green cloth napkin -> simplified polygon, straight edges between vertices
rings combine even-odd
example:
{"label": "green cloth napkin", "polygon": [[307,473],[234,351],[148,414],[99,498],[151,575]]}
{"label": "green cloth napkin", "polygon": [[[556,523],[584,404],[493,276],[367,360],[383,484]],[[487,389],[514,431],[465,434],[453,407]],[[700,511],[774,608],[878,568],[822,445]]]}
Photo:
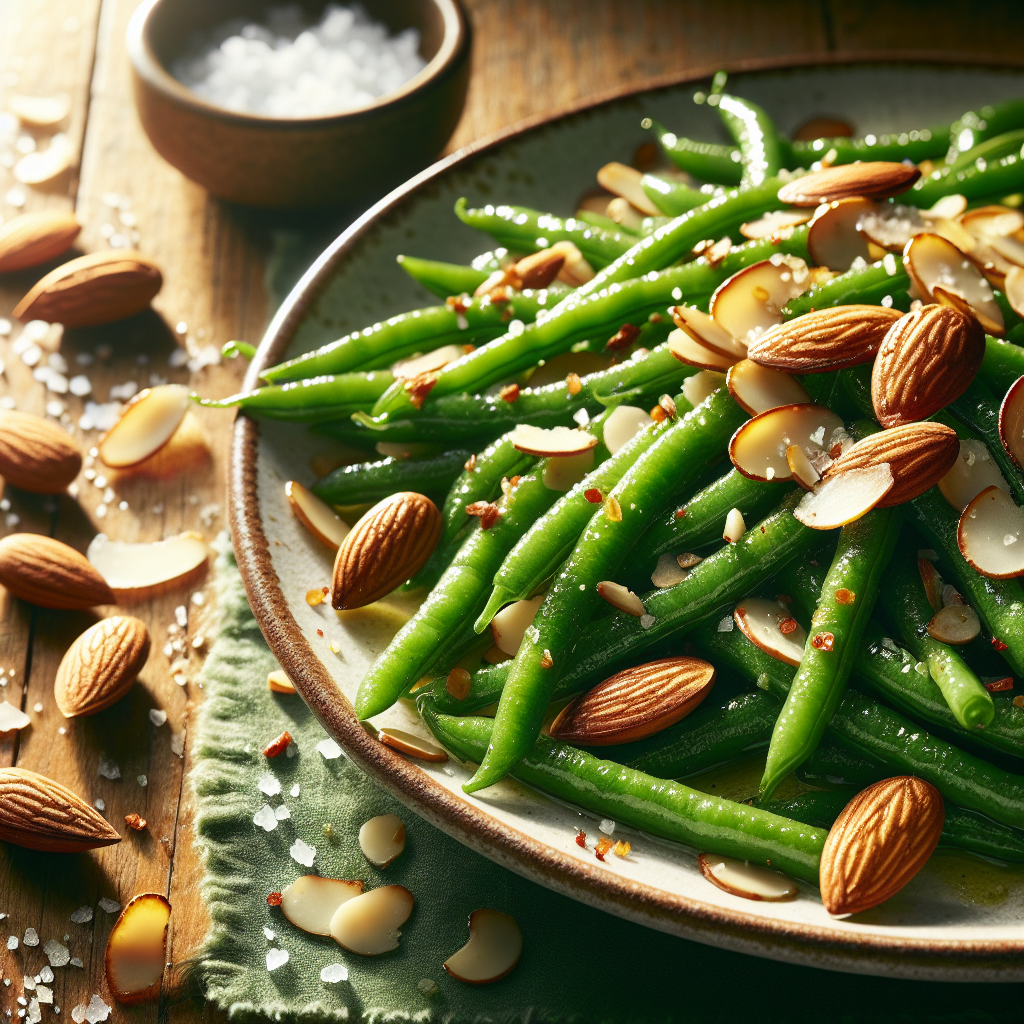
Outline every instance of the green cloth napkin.
{"label": "green cloth napkin", "polygon": [[[550,892],[494,864],[447,837],[393,799],[342,755],[328,760],[316,748],[328,737],[299,698],[269,692],[265,675],[277,666],[251,614],[234,560],[225,549],[216,564],[221,625],[205,667],[205,699],[198,725],[191,779],[198,797],[196,829],[206,863],[202,889],[213,925],[193,969],[210,1002],[235,1017],[266,1017],[281,1021],[312,1020],[450,1022],[625,1024],[748,1022],[892,1022],[1020,1022],[1024,1005],[1024,986],[925,984],[819,971],[727,952],[645,929]],[[367,887],[399,882],[413,892],[417,903],[396,951],[374,958],[349,954],[331,940],[308,935],[289,924],[265,898],[305,873],[363,880]],[[489,986],[467,986],[445,976],[441,963],[466,942],[468,913],[484,905],[513,914],[525,938],[521,962],[508,978]],[[358,827],[371,816],[395,812],[408,828],[405,852],[384,871],[373,868],[362,855],[357,842]],[[263,746],[286,728],[294,739],[294,757],[263,758]],[[264,806],[289,812],[269,833],[252,820]],[[289,851],[298,839],[317,849],[312,869],[295,862]],[[332,963],[347,967],[347,982],[321,982],[320,971]],[[286,950],[288,962],[269,973],[266,958],[269,950]]]}

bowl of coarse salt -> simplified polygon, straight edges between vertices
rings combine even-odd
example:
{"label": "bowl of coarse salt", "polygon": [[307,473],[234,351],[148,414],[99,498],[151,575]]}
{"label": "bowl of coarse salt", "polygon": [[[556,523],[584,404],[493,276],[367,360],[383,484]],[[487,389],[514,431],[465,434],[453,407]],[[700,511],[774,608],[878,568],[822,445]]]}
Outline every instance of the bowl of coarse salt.
{"label": "bowl of coarse salt", "polygon": [[127,30],[136,102],[143,127],[157,151],[176,168],[220,198],[248,205],[284,208],[336,206],[380,196],[436,159],[461,115],[468,80],[469,27],[458,0],[366,0],[362,3],[291,2],[247,0],[144,0]]}

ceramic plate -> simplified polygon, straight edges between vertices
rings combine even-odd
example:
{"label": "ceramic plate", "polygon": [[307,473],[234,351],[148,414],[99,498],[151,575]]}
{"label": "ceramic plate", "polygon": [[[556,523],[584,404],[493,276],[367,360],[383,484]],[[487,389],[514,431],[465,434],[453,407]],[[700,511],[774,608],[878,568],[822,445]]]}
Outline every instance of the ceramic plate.
{"label": "ceramic plate", "polygon": [[[680,936],[756,955],[854,972],[941,980],[1024,980],[1024,873],[941,851],[901,894],[853,921],[830,919],[808,885],[793,903],[762,903],[734,897],[708,884],[696,869],[696,851],[633,834],[631,856],[602,863],[574,842],[577,827],[596,832],[596,819],[509,780],[472,798],[459,789],[469,773],[454,760],[442,765],[409,760],[376,743],[356,721],[349,703],[364,672],[413,608],[394,599],[343,615],[305,603],[305,592],[330,581],[332,557],[289,513],[282,487],[287,479],[313,480],[309,458],[318,450],[306,428],[239,418],[234,432],[232,522],[237,557],[256,617],[273,651],[323,724],[362,768],[418,813],[468,846],[528,878],[607,911]],[[317,261],[284,303],[263,340],[246,382],[255,387],[259,369],[401,311],[435,303],[394,264],[399,252],[462,263],[492,246],[489,239],[461,225],[451,212],[457,198],[467,196],[470,206],[509,201],[569,216],[604,162],[630,161],[637,146],[648,139],[639,122],[649,115],[682,134],[711,139],[721,137],[715,113],[692,102],[694,78],[657,89],[624,95],[509,132],[447,158],[386,198],[351,227]],[[975,105],[1024,95],[1024,71],[915,64],[857,64],[749,71],[732,79],[734,90],[766,107],[787,133],[817,114],[843,116],[861,133],[903,130],[951,119]],[[416,731],[422,728],[407,707],[396,706],[378,721]]]}

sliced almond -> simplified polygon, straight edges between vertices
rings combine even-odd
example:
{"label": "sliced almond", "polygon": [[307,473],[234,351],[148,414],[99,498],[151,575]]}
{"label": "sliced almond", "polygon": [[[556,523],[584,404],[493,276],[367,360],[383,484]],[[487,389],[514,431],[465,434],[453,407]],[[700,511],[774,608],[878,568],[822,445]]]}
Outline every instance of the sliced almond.
{"label": "sliced almond", "polygon": [[867,241],[858,229],[862,219],[869,217],[877,207],[873,201],[860,197],[853,197],[824,204],[816,211],[808,229],[808,250],[814,263],[839,273],[847,272],[857,258],[870,263],[871,255]]}
{"label": "sliced almond", "polygon": [[392,863],[403,851],[405,846],[406,834],[404,823],[395,814],[383,814],[370,819],[361,826],[359,833],[359,845],[365,857],[378,868],[383,869]]}
{"label": "sliced almond", "polygon": [[107,432],[98,445],[99,457],[104,464],[113,468],[126,468],[139,464],[160,450],[172,437],[181,423],[190,405],[190,391],[185,385],[168,384],[145,389],[137,394],[125,408],[116,424]]}
{"label": "sliced almond", "polygon": [[646,614],[646,609],[635,593],[620,584],[610,581],[602,581],[597,584],[597,592],[599,596],[618,610],[634,616],[641,617]]}
{"label": "sliced almond", "polygon": [[363,891],[363,881],[342,880],[312,875],[300,877],[281,891],[281,909],[286,919],[297,927],[309,933],[324,936],[331,936],[331,922],[338,908],[344,903],[360,895]]}
{"label": "sliced almond", "polygon": [[[748,346],[767,330],[782,322],[781,309],[791,299],[801,294],[810,282],[804,262],[794,257],[773,258],[739,271],[720,285],[710,300],[710,313],[715,322],[744,345]],[[721,367],[707,367],[715,370]]]}
{"label": "sliced almond", "polygon": [[10,485],[35,493],[53,494],[62,493],[80,472],[82,464],[82,451],[79,445],[57,424],[40,416],[4,409],[0,414],[0,473]]}
{"label": "sliced almond", "polygon": [[698,865],[704,877],[717,887],[735,896],[758,901],[779,902],[795,899],[800,891],[791,878],[780,872],[727,857],[702,853],[698,856]]}
{"label": "sliced almond", "polygon": [[556,279],[572,287],[579,287],[594,278],[596,272],[575,244],[567,240],[563,240],[552,246],[551,251],[560,254],[564,261]]}
{"label": "sliced almond", "polygon": [[727,375],[727,388],[734,399],[744,410],[753,415],[786,405],[805,404],[811,401],[805,389],[788,373],[763,366],[749,359],[742,359],[730,368]]}
{"label": "sliced almond", "polygon": [[108,938],[105,957],[105,971],[110,992],[118,1002],[127,1005],[158,999],[166,958],[167,931],[172,907],[162,894],[148,893],[134,897],[122,911]]}
{"label": "sliced almond", "polygon": [[972,607],[962,604],[948,604],[940,609],[927,624],[927,631],[932,638],[946,644],[955,645],[963,645],[971,642],[980,635],[981,627],[979,618]]}
{"label": "sliced almond", "polygon": [[736,361],[738,357],[725,356],[701,343],[688,333],[678,328],[668,335],[668,348],[672,355],[685,364],[700,367],[701,369],[720,372],[726,370]]}
{"label": "sliced almond", "polygon": [[938,305],[950,307],[959,311],[978,321],[985,332],[999,336],[1003,333],[1002,326],[989,320],[975,309],[963,298],[940,285],[936,284],[932,289],[935,300]]}
{"label": "sliced almond", "polygon": [[377,888],[356,896],[340,905],[331,921],[330,932],[335,941],[351,952],[363,955],[377,955],[396,949],[399,943],[400,928],[412,912],[414,901],[412,894],[402,886],[392,885]]}
{"label": "sliced almond", "polygon": [[644,410],[637,407],[625,405],[620,405],[610,414],[604,424],[603,431],[604,445],[613,456],[642,430],[653,422],[651,416]]}
{"label": "sliced almond", "polygon": [[563,427],[541,428],[525,424],[518,424],[513,431],[513,444],[516,449],[525,453],[541,457],[577,455],[597,445],[598,441],[595,436],[582,430]]}
{"label": "sliced almond", "polygon": [[737,340],[708,314],[694,307],[688,306],[673,306],[669,311],[676,325],[700,345],[727,358],[736,359],[745,358],[747,351],[746,344]]}
{"label": "sliced almond", "polygon": [[20,215],[6,222],[0,230],[0,273],[21,270],[37,266],[63,255],[71,246],[81,230],[81,225],[73,213],[56,210],[44,210]]}
{"label": "sliced almond", "polygon": [[804,175],[781,187],[778,193],[779,201],[802,207],[815,207],[819,204],[856,196],[878,199],[888,198],[908,190],[922,175],[919,169],[895,162],[873,161],[837,166]]}
{"label": "sliced almond", "polygon": [[991,485],[975,497],[961,515],[958,527],[958,544],[961,554],[976,571],[989,578],[1004,579],[1024,575],[1024,510],[1017,506],[1006,491]]}
{"label": "sliced almond", "polygon": [[58,124],[68,116],[71,106],[70,96],[64,92],[53,96],[31,96],[19,94],[12,95],[8,101],[8,110],[12,113],[25,125],[36,128],[49,128]]}
{"label": "sliced almond", "polygon": [[551,457],[545,460],[542,475],[543,485],[552,491],[567,492],[584,479],[594,467],[594,449],[591,448],[577,455]]}
{"label": "sliced almond", "polygon": [[495,645],[506,654],[513,657],[517,654],[526,630],[531,624],[539,607],[544,599],[542,595],[531,599],[518,601],[507,605],[491,619],[491,627]]}
{"label": "sliced almond", "polygon": [[303,485],[295,481],[288,481],[285,485],[285,494],[292,512],[313,537],[334,550],[338,550],[350,531],[348,524],[341,520],[328,505]]}
{"label": "sliced almond", "polygon": [[943,606],[942,596],[943,582],[933,563],[927,558],[918,556],[918,567],[925,593],[934,613],[941,610]]}
{"label": "sliced almond", "polygon": [[1000,407],[998,424],[1000,439],[1004,448],[1020,469],[1024,469],[1024,375],[1008,389]]}
{"label": "sliced almond", "polygon": [[114,593],[99,571],[79,552],[57,540],[39,534],[15,533],[0,540],[0,583],[15,597],[38,606],[57,609],[82,609],[102,604],[114,604],[117,600]]}
{"label": "sliced almond", "polygon": [[940,198],[930,209],[919,211],[923,219],[930,220],[951,220],[963,213],[967,206],[967,198],[961,194],[952,194]]}
{"label": "sliced almond", "polygon": [[826,530],[838,528],[856,520],[881,503],[885,496],[893,488],[893,477],[888,463],[882,463],[864,468],[852,469],[824,480],[801,499],[793,514],[801,523],[813,529]]}
{"label": "sliced almond", "polygon": [[804,449],[798,445],[789,445],[786,449],[786,458],[793,480],[804,490],[811,491],[821,478]]}
{"label": "sliced almond", "polygon": [[22,157],[13,168],[13,175],[20,183],[32,186],[42,185],[55,180],[65,173],[73,166],[76,151],[65,134],[59,133],[52,136],[48,148],[37,150]]}
{"label": "sliced almond", "polygon": [[694,408],[726,384],[726,375],[716,371],[705,369],[686,378],[683,382],[681,389],[683,396]]}
{"label": "sliced almond", "polygon": [[448,760],[448,756],[444,749],[431,741],[403,730],[390,727],[378,729],[377,737],[380,743],[403,754],[434,763],[443,763]]}
{"label": "sliced almond", "polygon": [[675,657],[652,662],[627,669],[612,676],[576,698],[559,713],[549,730],[551,736],[570,743],[597,746],[631,742],[664,730],[693,711],[710,692],[716,675],[714,666],[701,659],[692,657]]}
{"label": "sliced almond", "polygon": [[689,573],[688,568],[681,567],[676,556],[667,553],[660,556],[651,578],[652,585],[657,588],[665,588],[673,586],[682,581]]}
{"label": "sliced almond", "polygon": [[609,201],[604,212],[606,216],[627,229],[634,232],[639,232],[643,225],[643,215],[627,200],[621,197],[616,197]]}
{"label": "sliced almond", "polygon": [[738,627],[751,642],[774,658],[790,665],[799,665],[804,653],[807,632],[795,619],[786,605],[776,601],[756,597],[744,599],[736,606],[733,616]]}
{"label": "sliced almond", "polygon": [[469,984],[488,984],[507,976],[517,964],[521,954],[522,944],[521,931],[513,918],[501,912],[485,908],[474,911],[469,918],[470,939],[464,946],[445,961],[443,967],[450,976]]}
{"label": "sliced almond", "polygon": [[986,205],[966,212],[960,218],[960,224],[973,236],[980,239],[988,239],[1012,236],[1024,229],[1024,211],[1001,205]]}
{"label": "sliced almond", "polygon": [[858,219],[856,228],[864,239],[890,252],[902,253],[910,239],[919,233],[934,229],[928,226],[934,222],[926,220],[920,211],[913,207],[887,203],[873,204],[866,208]]}
{"label": "sliced almond", "polygon": [[567,258],[563,250],[551,247],[529,255],[517,261],[506,273],[516,289],[545,289],[560,273]]}
{"label": "sliced almond", "polygon": [[938,483],[939,490],[950,504],[961,514],[973,499],[989,486],[996,486],[1009,493],[1009,486],[984,442],[975,438],[959,442],[959,455],[949,471]]}
{"label": "sliced almond", "polygon": [[768,212],[756,220],[742,224],[739,232],[745,237],[752,240],[770,238],[790,228],[806,223],[811,217],[810,212],[801,210],[779,210]]}
{"label": "sliced almond", "polygon": [[650,199],[644,191],[642,185],[643,176],[641,171],[618,162],[612,162],[603,166],[597,173],[597,180],[601,187],[612,193],[625,199],[640,212],[648,216],[659,216],[662,212]]}
{"label": "sliced almond", "polygon": [[789,481],[792,475],[785,449],[794,444],[812,451],[826,449],[831,436],[843,427],[843,421],[828,408],[814,404],[800,404],[776,408],[760,414],[743,424],[731,438],[729,452],[733,464],[739,472],[751,479],[763,481]]}
{"label": "sliced almond", "polygon": [[739,541],[746,532],[746,525],[742,514],[738,508],[732,508],[727,515],[723,531],[723,539],[728,543],[735,543]]}
{"label": "sliced almond", "polygon": [[401,360],[392,365],[391,372],[396,379],[412,379],[423,373],[439,370],[450,363],[462,358],[466,353],[461,345],[449,344],[438,348],[425,354]]}
{"label": "sliced almond", "polygon": [[285,694],[294,694],[297,692],[294,684],[283,670],[279,669],[269,672],[267,678],[267,683],[269,691]]}
{"label": "sliced almond", "polygon": [[96,534],[89,546],[86,558],[110,587],[119,601],[141,601],[175,588],[188,586],[204,573],[208,557],[208,549],[200,535],[189,532],[161,542],[135,543],[110,540],[105,534]]}

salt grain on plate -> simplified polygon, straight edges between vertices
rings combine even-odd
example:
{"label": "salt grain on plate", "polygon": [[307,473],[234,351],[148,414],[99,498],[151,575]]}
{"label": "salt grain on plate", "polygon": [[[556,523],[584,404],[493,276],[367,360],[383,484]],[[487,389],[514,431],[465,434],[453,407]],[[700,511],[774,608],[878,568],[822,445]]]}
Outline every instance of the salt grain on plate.
{"label": "salt grain on plate", "polygon": [[301,839],[297,839],[291,846],[289,851],[292,858],[298,863],[311,868],[316,855],[316,848],[309,845]]}
{"label": "salt grain on plate", "polygon": [[273,948],[266,952],[266,964],[268,972],[273,971],[287,963],[289,960],[289,955],[288,950]]}
{"label": "salt grain on plate", "polygon": [[266,926],[263,926],[263,931],[265,936],[268,941],[273,941],[276,933],[273,930]]}
{"label": "salt grain on plate", "polygon": [[[41,970],[38,979],[46,984],[52,983],[54,979],[54,975],[50,966],[44,966]],[[49,946],[50,942],[46,944]],[[44,952],[46,948],[44,947]]]}
{"label": "salt grain on plate", "polygon": [[33,927],[28,927],[25,932],[23,941],[26,946],[39,946],[39,939],[37,931]]}
{"label": "salt grain on plate", "polygon": [[268,796],[273,796],[281,793],[281,784],[279,779],[269,772],[262,775],[258,781],[258,786],[259,790]]}
{"label": "salt grain on plate", "polygon": [[93,910],[91,906],[85,905],[71,913],[70,918],[72,923],[80,924],[88,922],[93,919]]}
{"label": "salt grain on plate", "polygon": [[78,957],[74,957],[70,959],[69,964],[74,967],[80,968],[84,968],[84,964],[82,960]]}
{"label": "salt grain on plate", "polygon": [[85,1020],[90,1024],[97,1024],[101,1021],[105,1021],[109,1016],[111,1007],[105,1003],[98,994],[94,994],[91,999],[85,1013]]}
{"label": "salt grain on plate", "polygon": [[286,805],[282,804],[276,808],[275,815],[278,820],[285,820],[291,818],[290,810]]}
{"label": "salt grain on plate", "polygon": [[98,798],[94,800],[94,807],[101,812],[105,810],[106,806],[105,802],[102,798]]}
{"label": "salt grain on plate", "polygon": [[68,387],[72,395],[79,397],[84,397],[92,393],[92,387],[91,380],[86,375],[76,375],[71,378],[68,383]]}
{"label": "salt grain on plate", "polygon": [[53,998],[52,989],[44,985],[38,985],[36,989],[36,998],[40,1004],[53,1004]]}
{"label": "salt grain on plate", "polygon": [[13,950],[18,948],[19,944],[19,940],[17,936],[12,935],[8,937],[7,944],[7,950]]}
{"label": "salt grain on plate", "polygon": [[297,783],[291,787],[290,794],[293,797],[298,797],[300,794],[300,785]]}
{"label": "salt grain on plate", "polygon": [[320,753],[325,760],[332,760],[337,758],[342,754],[342,750],[335,740],[328,738],[321,741],[317,744],[315,749]]}
{"label": "salt grain on plate", "polygon": [[148,784],[148,779],[146,775],[138,775],[137,780],[138,784],[142,787],[146,787]]}
{"label": "salt grain on plate", "polygon": [[159,727],[166,723],[167,719],[167,713],[163,710],[154,708],[149,710],[149,719],[155,726]]}
{"label": "salt grain on plate", "polygon": [[71,1012],[72,1020],[77,1024],[83,1024],[86,1012],[86,1004],[82,1003],[74,1007]]}
{"label": "salt grain on plate", "polygon": [[341,964],[334,963],[326,966],[321,970],[320,975],[321,981],[328,984],[348,981],[348,968]]}
{"label": "salt grain on plate", "polygon": [[267,832],[273,831],[278,826],[278,820],[273,809],[267,805],[263,805],[253,818],[254,824],[262,828]]}
{"label": "salt grain on plate", "polygon": [[114,900],[105,897],[101,897],[98,902],[99,908],[106,913],[111,914],[118,912],[121,908],[121,904]]}
{"label": "salt grain on plate", "polygon": [[110,780],[115,781],[121,779],[121,773],[120,768],[114,761],[104,754],[100,758],[97,770],[98,774]]}

